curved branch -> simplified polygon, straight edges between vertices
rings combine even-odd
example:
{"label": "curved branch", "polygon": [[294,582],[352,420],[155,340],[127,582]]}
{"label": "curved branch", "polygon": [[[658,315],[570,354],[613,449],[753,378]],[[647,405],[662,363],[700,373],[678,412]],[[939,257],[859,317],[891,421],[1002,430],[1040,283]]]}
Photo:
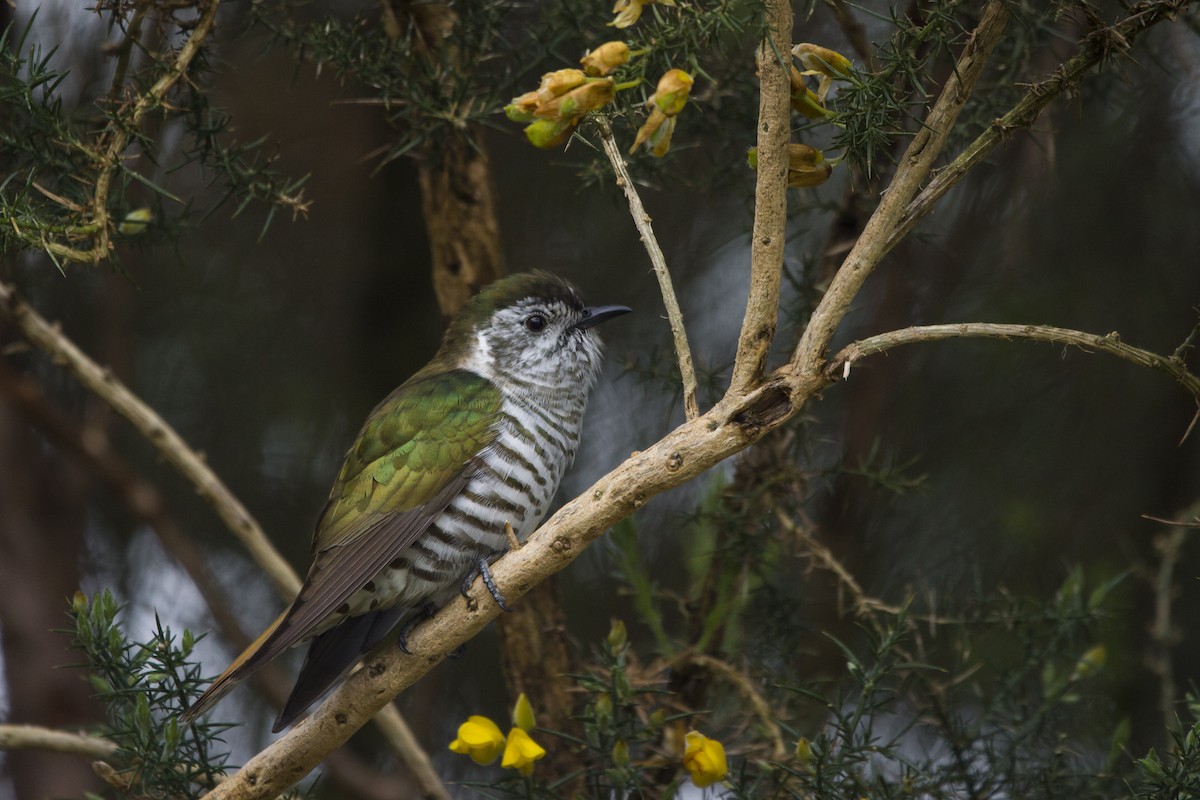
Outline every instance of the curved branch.
{"label": "curved branch", "polygon": [[1023,339],[1055,343],[1104,352],[1135,364],[1161,372],[1173,378],[1200,402],[1200,378],[1189,371],[1181,358],[1165,356],[1123,343],[1117,332],[1101,335],[1050,326],[994,323],[961,323],[911,327],[869,337],[846,346],[827,364],[826,373],[830,378],[847,377],[854,362],[868,355],[884,352],[898,346],[916,343],[959,338],[974,338]]}
{"label": "curved branch", "polygon": [[647,213],[628,171],[607,119],[597,115],[593,120],[600,135],[604,150],[615,172],[617,185],[621,187],[629,204],[631,216],[645,247],[658,281],[673,338],[679,366],[683,391],[683,400],[686,419],[693,420],[699,416],[697,397],[697,384],[691,352],[682,315],[663,253],[652,228],[650,217]]}

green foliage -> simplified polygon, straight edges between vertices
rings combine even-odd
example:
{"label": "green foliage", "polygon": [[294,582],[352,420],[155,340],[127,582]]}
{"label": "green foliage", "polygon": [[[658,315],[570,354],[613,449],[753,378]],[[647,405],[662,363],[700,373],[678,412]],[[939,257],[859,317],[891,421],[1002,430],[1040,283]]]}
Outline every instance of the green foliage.
{"label": "green foliage", "polygon": [[208,723],[180,726],[178,716],[202,691],[207,682],[201,678],[198,664],[191,659],[196,638],[186,629],[178,639],[157,621],[151,639],[145,642],[130,642],[118,620],[120,609],[107,589],[90,600],[78,592],[70,607],[76,646],[87,654],[90,683],[107,709],[107,721],[99,733],[119,745],[115,763],[117,780],[125,787],[124,795],[136,797],[198,797],[223,776],[227,755],[218,736],[229,726]]}
{"label": "green foliage", "polygon": [[1186,699],[1190,724],[1186,730],[1179,730],[1172,733],[1172,747],[1162,755],[1152,748],[1146,756],[1137,762],[1139,780],[1133,793],[1136,800],[1162,800],[1200,797],[1200,699],[1194,694],[1189,694]]}
{"label": "green foliage", "polygon": [[[24,29],[7,28],[0,37],[0,174],[5,176],[0,188],[0,252],[43,250],[61,267],[67,261],[98,262],[114,255],[110,240],[138,245],[216,208],[202,209],[194,198],[179,198],[166,187],[165,178],[186,166],[197,165],[226,186],[223,198],[235,198],[237,213],[255,200],[269,206],[264,229],[280,207],[301,214],[308,209],[301,190],[305,180],[279,176],[261,140],[246,145],[233,142],[228,135],[229,118],[211,106],[205,87],[211,71],[204,47],[199,48],[169,92],[156,94],[156,86],[173,77],[180,48],[196,21],[179,16],[186,10],[174,3],[146,4],[99,3],[94,18],[98,24],[107,18],[108,32],[117,34],[117,43],[106,51],[115,60],[111,84],[91,81],[79,96],[63,96],[68,69],[53,66],[70,55],[33,43],[34,14]],[[143,125],[152,109],[167,131],[176,119],[184,131],[180,147],[167,147]],[[130,213],[144,224],[121,225]],[[157,36],[158,50],[147,44]],[[136,48],[140,57],[134,60],[129,53]]]}

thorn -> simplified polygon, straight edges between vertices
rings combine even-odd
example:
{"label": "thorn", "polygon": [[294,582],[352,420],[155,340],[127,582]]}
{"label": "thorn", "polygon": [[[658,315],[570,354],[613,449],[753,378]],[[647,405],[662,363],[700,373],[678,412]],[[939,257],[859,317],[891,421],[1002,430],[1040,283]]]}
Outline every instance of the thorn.
{"label": "thorn", "polygon": [[505,521],[505,534],[507,538],[510,551],[517,551],[524,545],[520,542],[510,521]]}

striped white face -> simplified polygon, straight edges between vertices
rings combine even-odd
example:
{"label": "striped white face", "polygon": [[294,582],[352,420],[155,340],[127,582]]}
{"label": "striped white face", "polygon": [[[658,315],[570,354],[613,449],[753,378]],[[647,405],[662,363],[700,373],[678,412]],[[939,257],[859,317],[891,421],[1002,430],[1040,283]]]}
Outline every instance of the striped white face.
{"label": "striped white face", "polygon": [[602,343],[592,330],[577,327],[586,317],[582,303],[569,303],[557,298],[529,297],[495,311],[487,324],[476,330],[476,345],[466,367],[505,386],[541,394],[547,392],[586,395],[597,377],[602,357]]}

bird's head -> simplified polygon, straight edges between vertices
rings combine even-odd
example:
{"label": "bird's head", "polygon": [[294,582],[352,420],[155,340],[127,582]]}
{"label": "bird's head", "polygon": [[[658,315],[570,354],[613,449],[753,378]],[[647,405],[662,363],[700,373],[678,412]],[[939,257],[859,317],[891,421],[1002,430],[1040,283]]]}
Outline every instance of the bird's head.
{"label": "bird's head", "polygon": [[471,370],[500,384],[537,391],[578,390],[587,391],[595,380],[601,362],[602,346],[592,327],[631,310],[624,306],[586,306],[573,286],[561,278],[544,272],[530,272],[512,275],[493,283],[471,298],[449,326],[439,355],[459,367]]}

